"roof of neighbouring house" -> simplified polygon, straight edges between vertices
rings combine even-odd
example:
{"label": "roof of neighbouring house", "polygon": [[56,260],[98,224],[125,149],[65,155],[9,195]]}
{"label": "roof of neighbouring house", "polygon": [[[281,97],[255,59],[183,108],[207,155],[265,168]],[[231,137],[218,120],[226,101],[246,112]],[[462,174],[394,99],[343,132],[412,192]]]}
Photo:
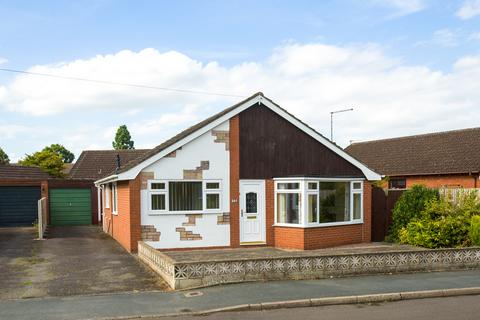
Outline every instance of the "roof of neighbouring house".
{"label": "roof of neighbouring house", "polygon": [[413,175],[446,174],[473,173],[480,171],[480,128],[470,128],[466,129],[418,135],[356,143],[351,144],[345,150],[374,170],[384,175],[394,176]]}
{"label": "roof of neighbouring house", "polygon": [[359,161],[345,152],[343,149],[300,120],[268,98],[264,96],[262,92],[258,92],[253,95],[237,103],[202,121],[181,132],[175,136],[127,163],[123,161],[120,169],[116,173],[113,166],[109,176],[120,175],[125,173],[143,163],[155,158],[157,154],[169,152],[168,148],[174,146],[177,142],[181,143],[193,135],[203,130],[217,121],[223,121],[222,119],[234,116],[239,110],[243,110],[258,102],[268,106],[283,117],[309,134],[335,152],[339,154],[353,164],[361,169],[364,173],[374,180],[380,179],[380,175],[372,171]]}
{"label": "roof of neighbouring house", "polygon": [[117,166],[116,159],[117,153],[120,157],[120,162],[122,166],[138,158],[147,153],[151,149],[133,149],[129,150],[89,150],[83,151],[77,161],[71,169],[68,175],[69,179],[82,179],[95,180],[100,179],[114,172]]}
{"label": "roof of neighbouring house", "polygon": [[6,165],[0,165],[0,180],[45,180],[51,178],[51,176],[38,167],[28,166],[23,166],[16,164],[10,164]]}

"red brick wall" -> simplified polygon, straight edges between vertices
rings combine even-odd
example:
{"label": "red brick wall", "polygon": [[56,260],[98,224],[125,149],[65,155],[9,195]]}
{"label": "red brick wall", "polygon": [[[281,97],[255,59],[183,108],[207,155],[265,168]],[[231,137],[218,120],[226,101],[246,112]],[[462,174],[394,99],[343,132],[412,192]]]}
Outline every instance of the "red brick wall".
{"label": "red brick wall", "polygon": [[476,188],[478,185],[478,176],[468,175],[441,175],[439,176],[414,176],[406,178],[407,188],[409,188],[416,184],[422,184],[426,186],[431,188],[446,187],[458,187],[458,186],[466,188]]}
{"label": "red brick wall", "polygon": [[240,247],[239,238],[239,181],[240,171],[239,160],[239,117],[235,116],[230,119],[229,147],[230,153],[230,247]]}
{"label": "red brick wall", "polygon": [[274,246],[279,248],[290,249],[297,249],[301,250],[305,249],[304,232],[306,229],[302,228],[288,227],[277,227],[272,228],[274,229]]}
{"label": "red brick wall", "polygon": [[129,252],[137,252],[137,243],[141,237],[140,216],[140,188],[141,184],[140,177],[138,177],[134,180],[117,182],[118,207],[116,215],[111,213],[113,192],[110,189],[110,208],[106,208],[104,202],[104,217],[105,221],[104,226],[104,232],[109,234],[125,248]]}
{"label": "red brick wall", "polygon": [[372,218],[371,220],[372,214],[372,190],[373,186],[367,181],[364,182],[363,199],[363,208],[364,220],[363,229],[362,242],[371,242],[371,224]]}
{"label": "red brick wall", "polygon": [[265,180],[265,195],[266,207],[265,205],[266,210],[265,214],[266,224],[266,242],[267,246],[275,246],[275,234],[273,225],[275,220],[274,213],[275,215],[274,208],[274,181],[270,179]]}

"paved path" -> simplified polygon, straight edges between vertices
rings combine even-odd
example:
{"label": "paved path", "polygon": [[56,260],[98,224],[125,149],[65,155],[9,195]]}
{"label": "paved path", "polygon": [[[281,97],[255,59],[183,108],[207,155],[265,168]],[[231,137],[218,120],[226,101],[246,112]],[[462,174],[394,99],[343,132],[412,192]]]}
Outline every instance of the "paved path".
{"label": "paved path", "polygon": [[56,227],[50,228],[49,240],[40,241],[34,240],[36,233],[35,228],[0,228],[0,299],[6,299],[73,295],[99,293],[107,293],[140,290],[159,290],[167,287],[164,281],[150,269],[137,261],[133,256],[129,254],[114,240],[102,232],[98,226],[77,226],[75,227]]}
{"label": "paved path", "polygon": [[143,320],[228,320],[242,320],[246,319],[253,320],[289,320],[293,319],[312,320],[342,320],[346,319],[365,320],[402,320],[406,319],[425,320],[450,320],[454,319],[471,320],[475,320],[479,319],[480,309],[480,296],[464,296],[462,297],[452,297],[404,301],[376,304],[325,306],[319,307],[257,311],[222,313],[212,314],[201,318],[193,316],[149,318]]}
{"label": "paved path", "polygon": [[194,297],[185,297],[185,292],[138,292],[140,293],[72,297],[0,301],[0,319],[80,319],[122,316],[154,315],[193,311],[198,311],[243,304],[323,297],[356,295],[380,293],[471,287],[480,287],[480,269],[470,271],[425,273],[391,275],[300,281],[281,281],[246,283],[205,288],[198,290],[203,295]]}

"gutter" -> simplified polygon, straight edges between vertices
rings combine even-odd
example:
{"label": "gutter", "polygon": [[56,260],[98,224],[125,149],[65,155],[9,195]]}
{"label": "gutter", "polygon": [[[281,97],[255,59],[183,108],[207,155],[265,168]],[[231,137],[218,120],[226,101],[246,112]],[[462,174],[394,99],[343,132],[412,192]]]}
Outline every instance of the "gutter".
{"label": "gutter", "polygon": [[110,175],[110,176],[100,179],[94,182],[95,186],[99,186],[106,183],[116,181],[118,180],[118,175]]}

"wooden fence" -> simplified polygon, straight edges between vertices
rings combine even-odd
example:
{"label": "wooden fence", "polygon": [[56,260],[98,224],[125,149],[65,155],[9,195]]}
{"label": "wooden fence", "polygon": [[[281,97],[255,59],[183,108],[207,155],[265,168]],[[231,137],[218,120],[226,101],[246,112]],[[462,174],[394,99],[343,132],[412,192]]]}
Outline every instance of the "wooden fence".
{"label": "wooden fence", "polygon": [[378,242],[380,241],[384,241],[387,234],[390,226],[392,222],[392,211],[397,201],[405,190],[401,189],[397,189],[385,190],[381,188],[374,187],[372,191],[372,222],[371,229],[372,241]]}
{"label": "wooden fence", "polygon": [[473,193],[480,199],[480,188],[440,188],[439,191],[440,195],[447,198],[451,201],[457,203],[462,196]]}

